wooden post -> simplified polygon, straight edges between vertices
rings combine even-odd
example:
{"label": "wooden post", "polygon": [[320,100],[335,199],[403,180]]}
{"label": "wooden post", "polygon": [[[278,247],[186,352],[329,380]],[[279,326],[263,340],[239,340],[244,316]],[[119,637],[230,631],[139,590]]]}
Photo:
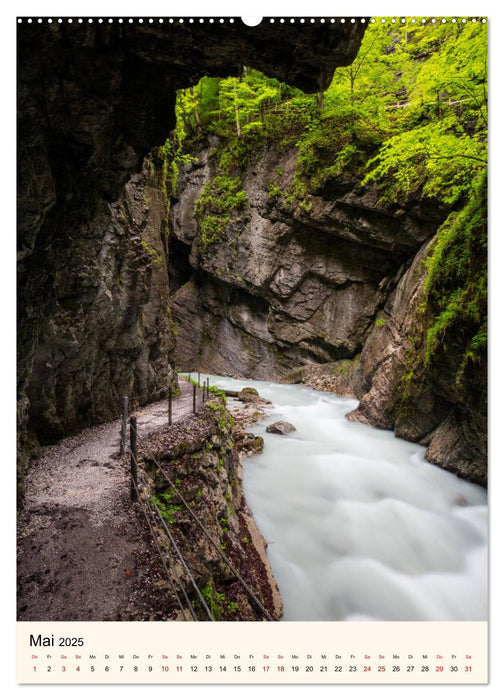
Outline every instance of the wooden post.
{"label": "wooden post", "polygon": [[128,397],[123,397],[123,410],[121,430],[120,454],[121,456],[125,454],[126,442],[127,427],[128,409]]}
{"label": "wooden post", "polygon": [[138,499],[136,487],[137,483],[137,419],[133,415],[130,419],[130,443],[131,465],[131,484],[130,493],[132,501],[137,501]]}
{"label": "wooden post", "polygon": [[193,413],[196,413],[196,386],[197,385],[193,384]]}
{"label": "wooden post", "polygon": [[168,425],[172,426],[172,389],[173,388],[169,387],[168,392]]}
{"label": "wooden post", "polygon": [[200,386],[200,373],[198,370],[198,376],[197,385],[199,389]]}

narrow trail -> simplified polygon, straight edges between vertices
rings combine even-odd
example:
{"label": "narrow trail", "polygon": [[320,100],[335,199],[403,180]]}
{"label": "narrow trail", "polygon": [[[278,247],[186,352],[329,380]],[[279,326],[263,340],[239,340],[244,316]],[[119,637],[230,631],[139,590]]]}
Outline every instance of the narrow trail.
{"label": "narrow trail", "polygon": [[[167,596],[163,580],[164,571],[139,505],[130,501],[129,458],[119,456],[120,440],[120,419],[110,423],[91,428],[45,449],[42,456],[30,466],[25,483],[26,492],[25,505],[18,517],[18,620],[118,620],[163,619],[167,609]],[[167,401],[146,405],[136,412],[139,435],[145,435],[168,423]],[[174,399],[172,405],[172,422],[177,423],[193,411],[192,384],[180,378],[181,396]]]}

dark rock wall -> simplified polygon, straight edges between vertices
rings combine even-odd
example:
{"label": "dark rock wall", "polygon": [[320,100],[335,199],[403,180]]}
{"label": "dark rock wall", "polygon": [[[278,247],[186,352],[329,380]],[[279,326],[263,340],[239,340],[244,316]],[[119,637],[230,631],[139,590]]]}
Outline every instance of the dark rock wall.
{"label": "dark rock wall", "polygon": [[[163,143],[174,124],[175,89],[196,83],[202,75],[236,75],[243,65],[250,65],[301,88],[313,91],[327,88],[335,66],[350,63],[357,51],[366,25],[270,26],[247,28],[237,19],[234,25],[145,24],[27,23],[18,24],[18,420],[21,455],[25,459],[30,438],[49,441],[87,425],[117,416],[123,392],[154,393],[173,378],[173,337],[166,311],[168,275],[162,237],[165,207],[148,171],[139,172],[150,149]],[[140,195],[137,187],[148,187]]]}
{"label": "dark rock wall", "polygon": [[[166,205],[157,176],[151,175],[148,161],[144,170],[131,178],[117,202],[102,212],[105,231],[98,237],[83,229],[73,234],[72,245],[50,247],[45,255],[46,274],[50,273],[51,290],[54,296],[39,300],[44,303],[45,318],[34,341],[30,370],[26,378],[25,388],[30,408],[30,421],[40,439],[51,440],[69,433],[77,426],[120,416],[122,396],[152,394],[170,384],[174,374],[169,358],[174,344],[166,311],[168,304],[168,280],[166,270],[166,256],[162,235],[165,229]],[[28,278],[24,293],[29,293],[34,278]]]}

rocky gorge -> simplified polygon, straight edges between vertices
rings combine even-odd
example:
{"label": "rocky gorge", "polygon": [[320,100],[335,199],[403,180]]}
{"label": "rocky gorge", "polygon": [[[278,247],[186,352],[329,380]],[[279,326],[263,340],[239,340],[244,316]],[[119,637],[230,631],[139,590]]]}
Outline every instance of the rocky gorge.
{"label": "rocky gorge", "polygon": [[18,346],[18,460],[21,497],[23,471],[40,444],[47,444],[80,429],[119,416],[122,394],[153,397],[170,384],[176,386],[174,339],[169,313],[166,226],[166,196],[158,170],[143,159],[163,142],[175,124],[176,90],[196,83],[204,74],[225,75],[237,73],[243,64],[252,65],[302,89],[314,91],[326,88],[335,66],[350,62],[357,52],[365,25],[324,25],[281,28],[287,43],[278,42],[279,25],[250,29],[238,19],[225,25],[209,23],[143,23],[53,22],[18,24]]}
{"label": "rocky gorge", "polygon": [[[78,619],[212,620],[485,619],[487,412],[486,36],[483,25],[418,27],[414,18],[402,27],[364,20],[265,21],[253,29],[238,20],[138,20],[18,23],[18,495],[19,609],[24,619],[64,619],[67,606],[58,571],[68,571]],[[431,606],[429,575],[438,586],[439,602]],[[125,449],[128,406],[130,415],[130,449]],[[461,594],[444,602],[455,581]],[[89,571],[86,598],[80,571]],[[443,59],[457,70],[445,75]],[[43,586],[48,570],[56,583]]]}
{"label": "rocky gorge", "polygon": [[259,32],[237,23],[233,26],[33,26],[19,26],[19,72],[18,435],[20,474],[38,446],[119,415],[122,394],[155,397],[177,383],[176,369],[285,381],[305,381],[361,400],[349,418],[394,431],[398,436],[425,444],[431,461],[479,483],[486,483],[486,363],[471,364],[464,382],[458,381],[467,338],[452,331],[446,335],[436,364],[421,363],[418,349],[425,345],[429,316],[425,309],[426,261],[451,210],[441,200],[418,193],[387,202],[378,184],[362,184],[361,174],[349,168],[293,198],[300,148],[258,140],[241,166],[238,205],[226,214],[224,225],[209,233],[201,225],[210,199],[219,199],[221,137],[208,134],[194,142],[189,158],[173,169],[173,160],[158,150],[175,124],[176,90],[196,84],[201,76],[237,74],[248,65],[308,92],[320,92],[328,86],[335,67],[351,64],[359,48],[366,23],[281,28],[284,41],[278,43],[278,25],[264,25]]}
{"label": "rocky gorge", "polygon": [[421,335],[426,321],[419,313],[427,271],[424,263],[436,239],[436,232],[449,212],[438,202],[420,198],[393,205],[385,205],[376,186],[362,184],[348,173],[311,194],[308,207],[288,204],[286,194],[292,187],[298,151],[279,151],[270,145],[252,156],[242,178],[247,203],[215,240],[204,240],[194,213],[199,198],[212,179],[218,145],[214,143],[194,155],[194,161],[182,167],[169,219],[171,239],[179,257],[171,265],[180,265],[178,275],[172,275],[171,306],[177,336],[176,355],[178,365],[187,370],[196,368],[213,373],[283,381],[304,381],[317,388],[361,399],[359,406],[348,418],[395,431],[396,435],[429,446],[427,458],[481,484],[486,481],[485,366],[466,391],[456,390],[457,357],[456,344],[446,348],[446,362],[434,368],[416,368],[416,376],[405,377],[413,369],[408,357],[414,335]]}

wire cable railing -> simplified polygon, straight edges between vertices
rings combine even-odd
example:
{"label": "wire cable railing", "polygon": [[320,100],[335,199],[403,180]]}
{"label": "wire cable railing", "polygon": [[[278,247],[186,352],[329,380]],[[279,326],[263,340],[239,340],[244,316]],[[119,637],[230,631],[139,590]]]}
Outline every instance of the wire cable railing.
{"label": "wire cable railing", "polygon": [[188,513],[201,530],[207,539],[219,554],[230,571],[238,580],[244,589],[255,609],[271,621],[273,619],[248,585],[236,568],[224,553],[220,546],[210,534],[201,522],[183,496],[170,478],[166,470],[161,467],[154,457],[153,460],[159,470],[167,480],[170,486],[186,508]]}
{"label": "wire cable railing", "polygon": [[[175,391],[171,385],[165,388],[161,388],[153,392],[141,395],[133,393],[129,396],[124,396],[122,402],[121,424],[120,435],[120,447],[119,451],[120,455],[125,454],[127,443],[127,424],[129,415],[134,410],[136,410],[141,406],[156,404],[167,402],[167,417],[168,425],[171,425],[173,416],[172,405],[173,401],[182,396],[183,391]],[[201,390],[201,395],[200,399],[202,404],[209,398],[210,392],[209,379],[206,379],[201,385],[201,372],[196,372],[197,380],[191,378],[191,372],[185,376],[181,375],[188,383],[192,385],[192,412],[196,414],[198,402],[197,391]],[[190,400],[191,391],[186,391],[185,400]]]}
{"label": "wire cable railing", "polygon": [[[135,485],[139,502],[144,516],[149,527],[152,537],[157,549],[161,563],[167,575],[167,581],[177,602],[180,611],[185,621],[187,620],[187,616],[186,610],[178,594],[177,589],[173,583],[172,577],[172,573],[178,585],[178,589],[181,590],[186,600],[187,605],[191,613],[192,618],[196,620],[197,616],[182,585],[175,569],[173,559],[169,550],[164,544],[159,542],[159,538],[156,535],[154,529],[157,525],[157,521],[152,510],[142,496],[138,489],[138,485]],[[166,552],[164,557],[161,549],[161,545]],[[166,563],[166,559],[170,563],[170,570]]]}
{"label": "wire cable railing", "polygon": [[[192,587],[208,617],[209,620],[214,621],[214,619],[203,596],[192,575],[185,559],[179,549],[169,529],[156,504],[152,494],[147,484],[144,479],[141,477],[133,482],[137,496],[156,543],[157,548],[163,562],[164,567],[170,580],[170,572],[160,550],[159,542],[159,538],[155,536],[151,521],[157,525],[158,529],[164,532],[185,572]],[[198,620],[197,615],[184,587],[181,582],[177,574],[173,558],[166,547],[165,552],[170,563],[171,573],[175,578],[179,587],[185,599],[192,616],[194,620]],[[138,474],[138,463],[135,455],[131,451],[131,458],[135,461]],[[146,498],[144,498],[139,488],[140,484],[145,492]],[[177,594],[177,600],[183,612],[182,604]],[[149,512],[149,516],[146,512],[143,504],[145,504]]]}
{"label": "wire cable railing", "polygon": [[[149,523],[160,556],[162,556],[157,539],[149,521],[149,517],[165,535],[188,578],[208,618],[214,622],[214,618],[205,600],[190,571],[189,567],[156,503],[154,496],[143,475],[143,470],[137,456],[137,447],[139,440],[138,428],[136,420],[133,416],[130,420],[130,450],[132,472],[131,477],[131,488],[132,498],[137,499],[141,502],[144,515]],[[202,532],[204,536],[220,556],[228,570],[232,573],[243,589],[253,609],[261,616],[270,621],[274,620],[271,615],[234,565],[224,553],[220,545],[208,531],[170,477],[166,470],[154,456],[148,457],[155,465],[158,471],[165,478],[173,492],[180,500],[192,520]],[[177,575],[173,557],[169,549],[165,547],[165,553],[170,564],[170,568],[183,594],[193,619],[197,619],[196,613],[188,598],[187,594]],[[147,504],[149,515],[145,512],[143,504]],[[168,568],[164,560],[165,568],[169,575]],[[179,605],[183,603],[178,599]],[[139,488],[140,484],[143,493]]]}

